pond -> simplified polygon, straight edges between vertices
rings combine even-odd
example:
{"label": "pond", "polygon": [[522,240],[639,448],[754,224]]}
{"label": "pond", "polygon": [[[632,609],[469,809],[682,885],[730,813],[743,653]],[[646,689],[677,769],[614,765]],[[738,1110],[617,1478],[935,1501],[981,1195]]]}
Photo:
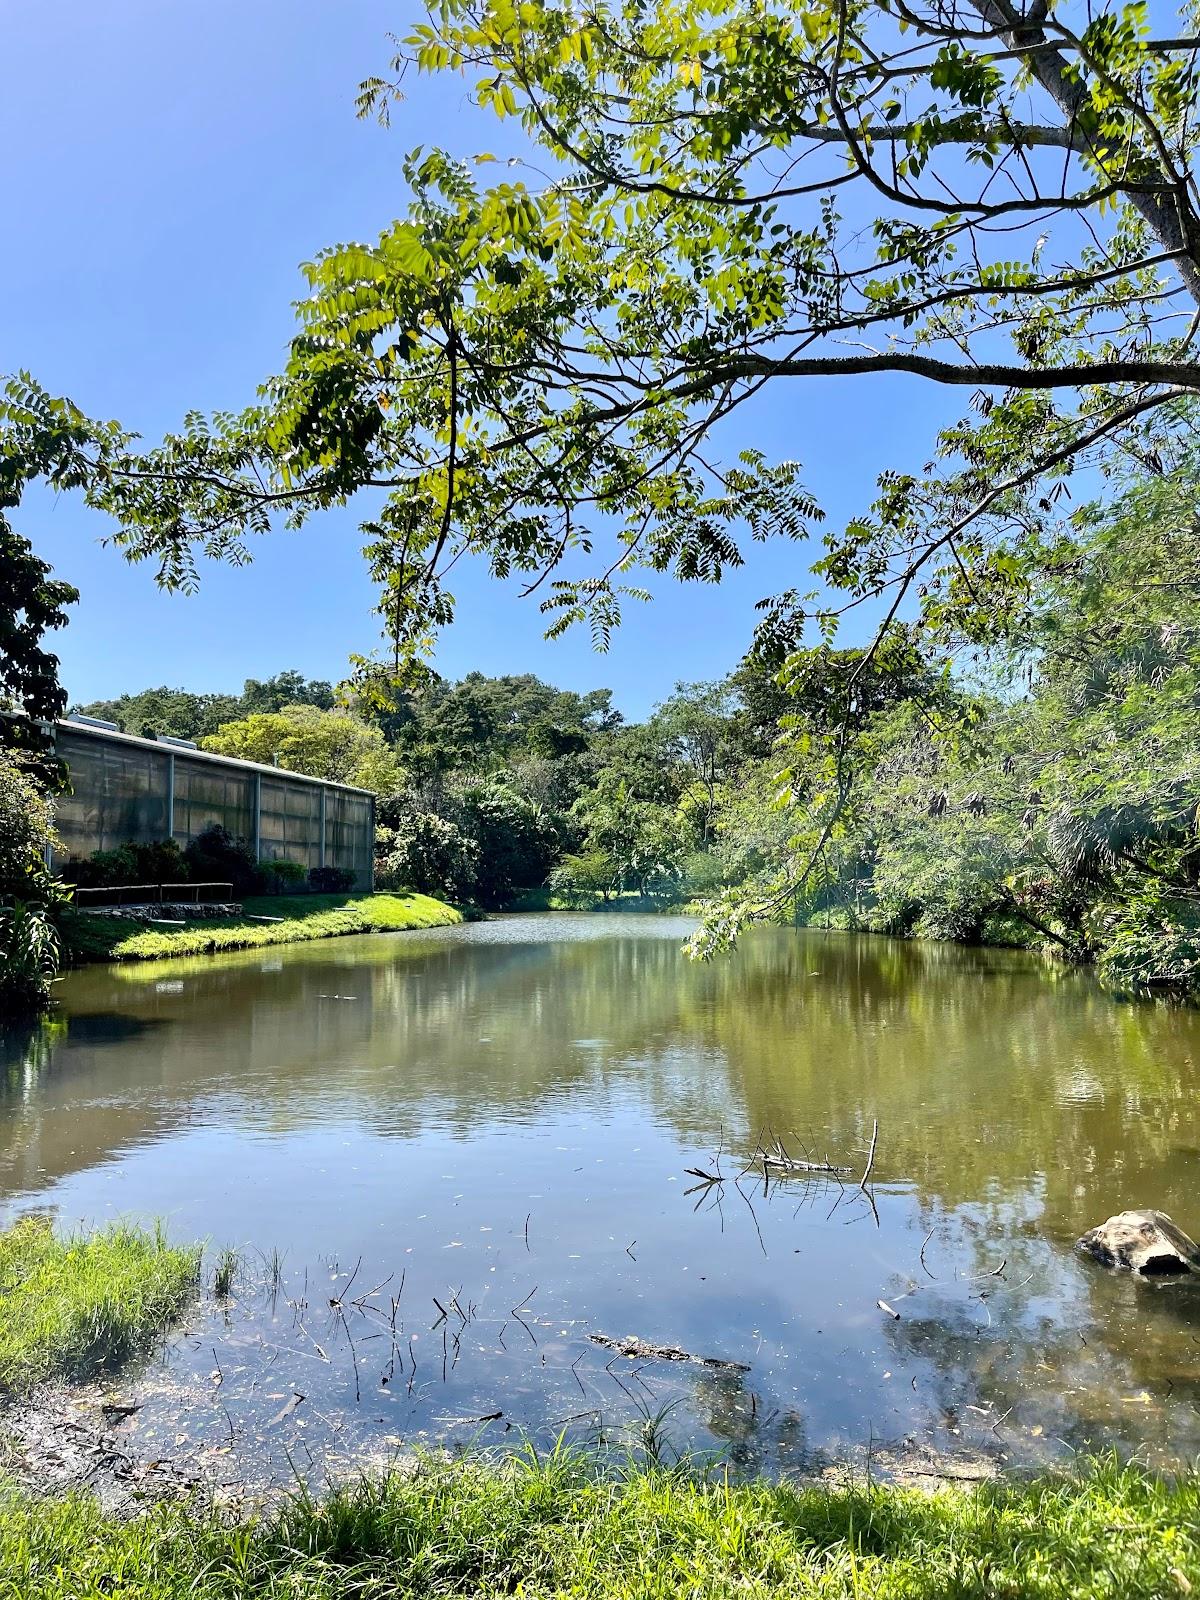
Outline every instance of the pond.
{"label": "pond", "polygon": [[[164,1216],[172,1235],[238,1247],[245,1264],[229,1301],[205,1301],[137,1382],[143,1445],[226,1453],[264,1479],[317,1475],[418,1445],[654,1432],[677,1446],[720,1451],[740,1469],[780,1472],[905,1451],[1022,1464],[1114,1443],[1166,1462],[1200,1451],[1200,1296],[1191,1284],[1122,1281],[1074,1254],[1076,1235],[1124,1206],[1155,1205],[1200,1232],[1199,1015],[1112,1002],[1083,974],[1055,970],[1021,954],[781,929],[755,931],[730,958],[696,966],[681,953],[690,923],[671,917],[548,914],[398,936],[370,936],[193,961],[83,970],[60,984],[56,1018],[32,1037],[9,1038],[0,1087],[0,1200],[5,1218],[40,1209],[67,1226],[121,1216]],[[593,1336],[670,1347],[720,1363],[623,1354]],[[850,1171],[784,1171],[761,1160],[782,1147],[790,1156]],[[859,1188],[875,1124],[879,1130],[870,1181]]]}

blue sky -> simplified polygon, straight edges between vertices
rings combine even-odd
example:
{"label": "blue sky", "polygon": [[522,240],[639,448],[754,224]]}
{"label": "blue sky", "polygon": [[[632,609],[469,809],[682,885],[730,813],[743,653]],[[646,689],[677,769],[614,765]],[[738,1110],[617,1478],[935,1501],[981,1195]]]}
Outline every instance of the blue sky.
{"label": "blue sky", "polygon": [[[419,0],[114,0],[105,8],[75,0],[0,5],[0,148],[5,149],[5,242],[0,258],[0,372],[24,368],[95,416],[115,417],[152,440],[190,409],[238,408],[252,398],[255,384],[281,365],[302,284],[296,266],[327,244],[373,236],[406,208],[400,159],[412,146],[438,144],[463,157],[485,149],[505,154],[513,134],[472,108],[460,78],[414,79],[389,131],[355,119],[352,100],[360,79],[385,67],[389,30],[401,34],[420,16]],[[286,667],[336,680],[352,652],[373,649],[378,632],[352,508],[258,542],[250,569],[207,568],[199,597],[163,596],[147,566],[134,567],[99,543],[108,525],[74,499],[29,495],[16,524],[83,596],[57,646],[71,696],[89,700],[164,682],[201,690],[228,689]],[[566,687],[610,686],[625,713],[640,716],[678,680],[721,676],[746,648],[758,598],[804,580],[805,546],[750,546],[748,567],[718,588],[660,582],[651,606],[633,606],[608,656],[597,656],[584,633],[547,644],[536,608],[477,569],[456,568],[459,619],[440,644],[435,665],[447,675],[531,671]],[[964,400],[898,377],[777,387],[723,439],[725,455],[747,442],[802,462],[804,479],[835,523],[867,505],[879,469],[927,460],[938,424],[958,414]]]}

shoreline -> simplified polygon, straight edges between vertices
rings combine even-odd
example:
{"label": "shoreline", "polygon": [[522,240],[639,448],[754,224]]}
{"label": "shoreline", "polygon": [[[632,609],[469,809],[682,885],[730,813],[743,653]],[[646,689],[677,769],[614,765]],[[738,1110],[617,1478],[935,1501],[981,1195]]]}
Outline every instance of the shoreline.
{"label": "shoreline", "polygon": [[466,920],[463,911],[423,894],[375,892],[360,894],[248,897],[241,916],[199,920],[177,930],[160,930],[134,918],[90,916],[85,912],[72,912],[66,921],[68,954],[74,966],[160,960],[286,945],[352,934],[398,932],[458,924]]}
{"label": "shoreline", "polygon": [[156,1600],[251,1600],[289,1593],[328,1600],[353,1593],[381,1600],[521,1594],[529,1600],[598,1595],[619,1599],[858,1600],[932,1600],[941,1596],[1034,1598],[1071,1595],[1150,1600],[1191,1592],[1200,1580],[1200,1480],[1191,1472],[1170,1480],[1109,1460],[1089,1461],[1071,1473],[960,1482],[885,1483],[869,1475],[840,1481],[734,1479],[723,1468],[567,1448],[451,1458],[441,1451],[400,1457],[377,1471],[364,1462],[313,1495],[301,1484],[267,1502],[196,1481],[167,1461],[138,1465],[112,1439],[90,1444],[67,1422],[59,1438],[80,1483],[39,1479],[37,1495],[13,1480],[0,1498],[0,1593],[60,1600],[109,1592],[118,1574],[121,1594]]}
{"label": "shoreline", "polygon": [[[0,1400],[0,1476],[35,1502],[83,1491],[93,1494],[105,1513],[125,1517],[149,1503],[198,1500],[240,1517],[269,1511],[303,1487],[296,1468],[290,1478],[271,1472],[253,1438],[230,1435],[227,1445],[176,1431],[171,1441],[138,1433],[137,1418],[147,1400],[157,1393],[154,1380],[142,1375],[111,1374],[83,1384],[50,1381]],[[669,1463],[700,1481],[715,1475],[743,1485],[783,1484],[836,1493],[873,1486],[926,1492],[1023,1483],[1058,1475],[1052,1467],[1013,1464],[979,1450],[944,1452],[906,1436],[830,1456],[820,1453],[784,1473],[742,1472],[716,1452],[665,1452],[662,1458],[638,1444],[617,1446],[576,1439],[564,1446],[599,1475],[613,1465]],[[537,1447],[519,1426],[507,1445],[482,1444],[477,1437],[401,1443],[322,1454],[316,1479],[326,1489],[398,1473],[410,1477],[428,1462],[486,1463],[498,1470]],[[180,1429],[187,1426],[187,1402],[181,1398]]]}

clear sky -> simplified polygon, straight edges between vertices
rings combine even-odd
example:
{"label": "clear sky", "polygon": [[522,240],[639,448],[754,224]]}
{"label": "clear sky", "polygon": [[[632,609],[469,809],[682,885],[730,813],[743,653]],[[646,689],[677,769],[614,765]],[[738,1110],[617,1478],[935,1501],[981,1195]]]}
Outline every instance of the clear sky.
{"label": "clear sky", "polygon": [[[484,150],[508,154],[514,134],[472,108],[460,78],[414,79],[389,131],[355,119],[352,100],[360,79],[385,68],[389,30],[402,35],[421,12],[416,0],[113,0],[0,0],[0,147],[6,152],[0,280],[0,372],[28,369],[46,386],[153,439],[190,409],[241,408],[261,379],[281,366],[302,284],[296,266],[330,243],[371,238],[406,208],[400,157],[415,145],[439,145],[462,157]],[[349,653],[374,648],[378,632],[352,508],[258,542],[250,569],[207,568],[199,597],[163,596],[147,566],[132,566],[99,543],[107,524],[73,499],[30,494],[16,524],[83,596],[58,646],[70,695],[84,701],[161,683],[201,690],[230,689],[288,666],[334,680],[345,674]],[[583,633],[547,644],[536,607],[477,569],[456,568],[459,619],[440,645],[435,665],[447,675],[531,671],[569,688],[610,685],[626,714],[640,716],[677,681],[723,675],[749,643],[756,599],[803,579],[815,551],[782,542],[751,547],[748,568],[717,589],[660,582],[653,605],[633,607],[608,656],[596,656]],[[938,393],[910,378],[874,378],[777,387],[724,438],[724,455],[751,441],[772,455],[794,457],[834,523],[865,508],[880,468],[926,461],[938,425],[960,413],[964,397]]]}

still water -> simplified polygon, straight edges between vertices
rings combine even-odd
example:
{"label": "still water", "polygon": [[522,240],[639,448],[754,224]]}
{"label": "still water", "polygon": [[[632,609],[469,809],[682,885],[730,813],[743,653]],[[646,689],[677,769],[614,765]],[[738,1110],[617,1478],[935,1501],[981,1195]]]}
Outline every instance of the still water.
{"label": "still water", "polygon": [[[233,1454],[263,1477],[314,1473],[426,1442],[545,1440],[561,1432],[624,1437],[655,1416],[674,1445],[718,1451],[745,1469],[800,1470],[876,1450],[1034,1462],[1114,1443],[1164,1461],[1200,1452],[1200,1294],[1192,1284],[1130,1282],[1104,1273],[1072,1252],[1077,1234],[1124,1206],[1158,1206],[1200,1234],[1200,1014],[1112,1002],[1082,974],[1057,973],[1022,955],[791,930],[756,931],[731,958],[698,967],[680,953],[690,923],[678,918],[540,915],[409,935],[364,937],[196,961],[84,970],[59,985],[57,1018],[35,1035],[8,1039],[0,1083],[0,1211],[51,1211],[65,1227],[119,1216],[164,1217],[173,1236],[239,1247],[246,1265],[229,1302],[206,1301],[140,1379],[138,1425],[151,1440]],[[592,1335],[672,1346],[728,1366],[619,1355]],[[790,1155],[851,1170],[781,1174],[755,1154],[779,1141]],[[868,1190],[858,1188],[875,1122],[879,1135]]]}

